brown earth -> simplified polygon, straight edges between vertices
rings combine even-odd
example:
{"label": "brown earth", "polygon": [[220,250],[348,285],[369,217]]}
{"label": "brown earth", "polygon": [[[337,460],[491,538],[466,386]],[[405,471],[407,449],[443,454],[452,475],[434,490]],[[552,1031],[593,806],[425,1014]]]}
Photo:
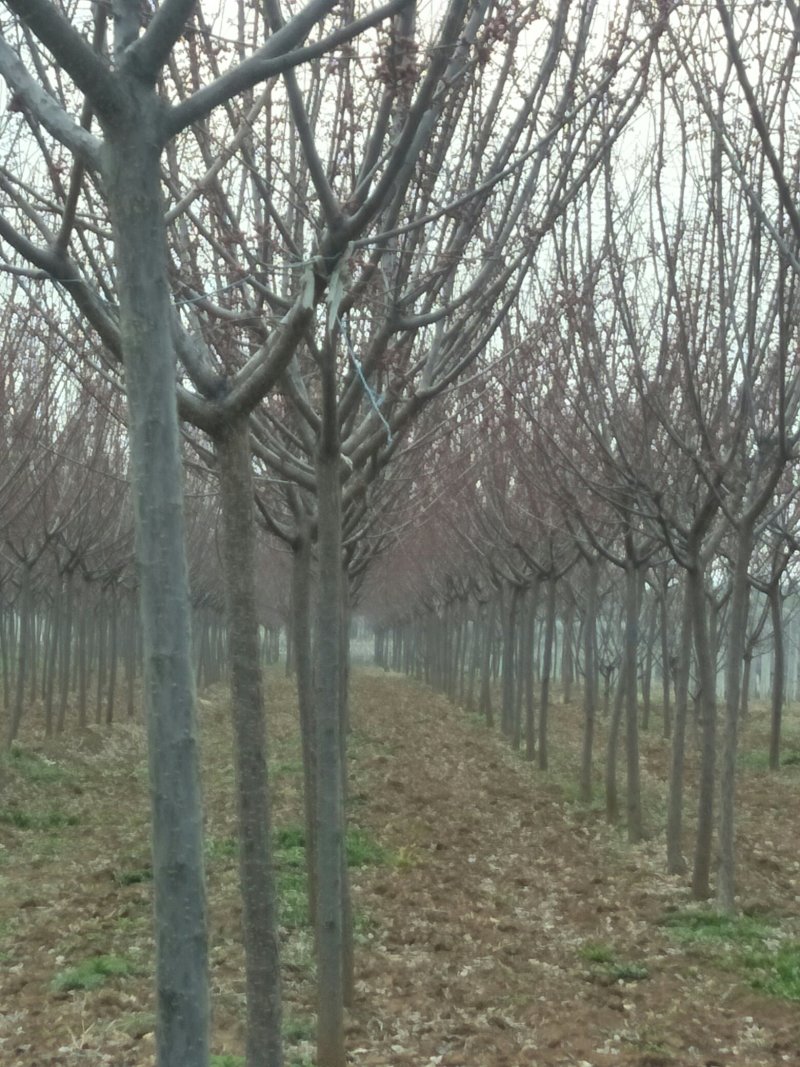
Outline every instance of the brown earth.
{"label": "brown earth", "polygon": [[[597,808],[574,803],[574,766],[581,728],[578,706],[555,704],[552,713],[553,770],[537,773],[474,719],[432,691],[394,676],[365,670],[354,677],[350,788],[352,821],[387,850],[379,863],[352,870],[357,919],[357,1004],[349,1017],[348,1045],[352,1064],[472,1067],[609,1067],[613,1064],[664,1067],[800,1064],[799,1004],[754,991],[734,946],[676,939],[662,920],[691,906],[685,879],[664,875],[663,825],[666,745],[650,732],[642,744],[649,841],[632,848]],[[142,1067],[153,1062],[145,743],[140,727],[128,724],[47,745],[25,736],[21,753],[0,767],[0,1062],[6,1067]],[[243,984],[236,883],[235,810],[224,694],[220,688],[201,700],[212,951],[213,1046],[222,1067],[242,1052]],[[797,815],[800,771],[793,765],[772,776],[758,767],[765,740],[758,715],[749,726],[740,793],[741,904],[745,911],[768,918],[774,939],[800,937]],[[312,1064],[313,995],[310,934],[293,901],[285,913],[284,962],[289,1066]],[[272,776],[277,826],[298,826],[300,773],[291,687],[277,672],[271,679]],[[128,974],[103,978],[98,988],[56,991],[66,969],[98,955],[121,961]]]}

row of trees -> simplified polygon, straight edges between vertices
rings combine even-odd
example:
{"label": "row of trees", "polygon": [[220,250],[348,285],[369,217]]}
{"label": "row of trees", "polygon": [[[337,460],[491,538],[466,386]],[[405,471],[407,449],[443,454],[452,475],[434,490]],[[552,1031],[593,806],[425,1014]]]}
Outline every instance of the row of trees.
{"label": "row of trees", "polygon": [[[572,563],[572,548],[554,533],[563,524],[595,576],[600,556],[627,575],[625,654],[630,818],[635,833],[635,635],[643,576],[663,549],[690,575],[698,663],[708,675],[705,591],[727,528],[736,529],[731,619],[741,619],[757,524],[775,499],[793,446],[795,390],[787,366],[793,335],[793,233],[778,178],[791,187],[790,60],[752,90],[736,41],[740,28],[755,51],[789,42],[780,14],[740,13],[747,26],[697,13],[631,3],[598,12],[593,0],[531,4],[462,0],[420,14],[405,0],[374,8],[312,0],[286,19],[278,3],[116,0],[87,6],[70,0],[4,0],[0,69],[10,94],[2,135],[0,232],[10,287],[48,336],[29,356],[32,367],[69,366],[87,388],[126,392],[128,458],[114,469],[131,484],[152,779],[159,1062],[203,1065],[208,1061],[207,960],[186,515],[183,500],[183,455],[215,486],[232,692],[247,979],[247,1066],[280,1064],[280,993],[266,772],[256,514],[292,555],[292,645],[303,735],[319,981],[318,1058],[323,1067],[344,1065],[343,1009],[354,988],[343,828],[347,701],[347,617],[374,560],[448,488],[424,460],[440,453],[464,493],[472,471],[473,542],[501,542],[500,571],[515,586],[554,584]],[[706,778],[713,780],[713,687],[703,684]],[[480,451],[468,431],[477,415],[503,448]],[[659,481],[670,447],[692,488]],[[726,35],[734,62],[718,85],[718,45]],[[539,464],[547,476],[546,493],[525,488]],[[735,747],[735,717],[730,713],[725,768]],[[766,422],[766,396],[779,399],[777,421]],[[742,98],[753,117],[744,124],[734,108]],[[749,318],[728,313],[746,296]],[[738,242],[725,256],[728,225]],[[649,157],[631,161],[646,140]]]}

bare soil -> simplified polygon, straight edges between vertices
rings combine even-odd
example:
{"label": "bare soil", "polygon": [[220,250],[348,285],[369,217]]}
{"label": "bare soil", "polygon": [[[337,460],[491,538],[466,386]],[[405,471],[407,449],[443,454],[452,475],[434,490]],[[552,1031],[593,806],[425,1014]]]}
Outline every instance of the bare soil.
{"label": "bare soil", "polygon": [[[690,906],[688,878],[665,875],[663,831],[667,746],[656,734],[657,720],[642,742],[649,840],[632,848],[620,829],[607,826],[600,805],[580,806],[574,799],[581,716],[577,704],[552,706],[553,770],[538,773],[472,716],[424,687],[391,674],[363,670],[354,674],[350,785],[351,820],[387,849],[385,860],[352,869],[357,919],[357,1004],[348,1017],[348,1045],[352,1064],[472,1067],[611,1067],[714,1067],[800,1064],[799,1004],[750,989],[747,972],[729,951],[677,940],[663,919]],[[153,1063],[152,969],[145,740],[139,724],[124,724],[45,744],[32,733],[21,741],[24,758],[10,758],[0,768],[0,1062],[6,1067],[142,1067]],[[226,700],[222,687],[201,699],[211,942],[214,1052],[220,1057],[243,1052],[243,981],[235,848],[235,809]],[[759,767],[758,753],[765,747],[763,720],[755,713],[746,734],[740,790],[739,850],[742,909],[773,922],[776,936],[799,938],[798,767],[771,774]],[[313,1064],[313,982],[310,932],[294,910],[284,918],[287,1065]],[[292,687],[277,671],[270,680],[271,768],[277,826],[299,826],[301,778]],[[101,978],[95,989],[58,989],[67,969],[99,956],[121,961],[127,973]],[[690,764],[686,808],[695,804]],[[691,848],[691,819],[687,819],[687,856]]]}

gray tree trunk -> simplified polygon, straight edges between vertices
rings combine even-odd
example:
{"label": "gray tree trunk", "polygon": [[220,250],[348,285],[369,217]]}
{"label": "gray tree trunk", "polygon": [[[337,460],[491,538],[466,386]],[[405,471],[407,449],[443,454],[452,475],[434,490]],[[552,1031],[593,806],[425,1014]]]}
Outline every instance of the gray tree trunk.
{"label": "gray tree trunk", "polygon": [[209,1056],[209,1025],[206,911],[203,854],[203,834],[194,685],[191,657],[191,613],[185,550],[183,485],[175,391],[176,364],[172,341],[172,311],[169,296],[160,160],[160,107],[151,87],[131,77],[126,84],[127,121],[107,125],[104,152],[104,176],[114,233],[120,325],[124,362],[143,639],[143,661],[150,761],[156,956],[157,1056],[159,1067],[207,1067]]}
{"label": "gray tree trunk", "polygon": [[549,696],[555,634],[556,610],[556,581],[552,576],[548,581],[546,629],[542,662],[541,679],[541,695],[539,713],[538,752],[538,769],[547,771],[548,765],[548,747],[547,743],[549,700]]}
{"label": "gray tree trunk", "polygon": [[311,627],[311,546],[309,532],[302,528],[293,547],[292,576],[292,641],[295,652],[295,672],[299,710],[304,782],[305,846],[307,869],[309,912],[313,922],[317,912],[316,851],[316,756]]}
{"label": "gray tree trunk", "polygon": [[254,489],[247,418],[238,418],[215,438],[222,508],[224,580],[227,613],[239,835],[239,859],[243,917],[247,1003],[246,1067],[281,1067],[282,1061],[281,994],[274,872],[271,853],[271,818],[267,764],[267,744],[259,644],[259,628],[253,576],[256,568],[255,553]]}
{"label": "gray tree trunk", "polygon": [[682,843],[683,785],[685,754],[685,737],[688,707],[688,696],[692,640],[692,602],[689,594],[687,573],[684,585],[678,667],[675,689],[675,712],[673,725],[667,822],[667,869],[670,874],[684,874],[686,869]]}
{"label": "gray tree trunk", "polygon": [[637,668],[639,643],[639,624],[640,578],[638,569],[629,558],[625,571],[626,610],[625,642],[623,668],[625,675],[626,709],[625,734],[627,787],[626,800],[627,828],[628,840],[632,843],[641,842],[644,833],[642,813],[639,757]]}
{"label": "gray tree trunk", "polygon": [[725,676],[725,723],[720,774],[719,858],[717,888],[717,904],[723,912],[732,913],[735,906],[735,782],[741,690],[742,663],[745,649],[750,590],[748,572],[753,549],[753,522],[745,518],[738,529],[731,601]]}
{"label": "gray tree trunk", "polygon": [[585,803],[590,803],[592,798],[592,760],[597,694],[596,640],[599,569],[597,560],[590,560],[588,564],[588,583],[586,615],[584,626],[584,726],[581,765],[579,784],[579,799]]}
{"label": "gray tree trunk", "polygon": [[769,764],[770,770],[778,770],[780,766],[780,753],[782,720],[785,686],[785,653],[784,630],[782,614],[782,599],[779,581],[774,581],[769,593],[773,639],[773,667],[771,705],[771,718]]}
{"label": "gray tree trunk", "polygon": [[697,827],[692,882],[692,894],[695,899],[706,899],[710,894],[711,849],[712,845],[716,752],[716,675],[708,624],[705,590],[704,569],[701,563],[697,562],[688,572],[688,593],[691,599],[693,632],[700,689],[699,706],[701,733],[701,751]]}
{"label": "gray tree trunk", "polygon": [[344,1028],[344,929],[343,870],[345,841],[341,746],[341,626],[342,570],[340,454],[332,368],[325,367],[327,378],[323,386],[323,428],[317,459],[318,538],[319,574],[316,698],[317,722],[317,812],[317,963],[318,1009],[317,1057],[323,1067],[345,1067]]}
{"label": "gray tree trunk", "polygon": [[26,677],[31,640],[30,633],[32,626],[32,581],[31,568],[23,562],[19,601],[20,605],[18,627],[19,631],[17,647],[17,669],[15,681],[15,697],[11,715],[8,723],[6,737],[6,747],[10,747],[17,735],[23,715]]}

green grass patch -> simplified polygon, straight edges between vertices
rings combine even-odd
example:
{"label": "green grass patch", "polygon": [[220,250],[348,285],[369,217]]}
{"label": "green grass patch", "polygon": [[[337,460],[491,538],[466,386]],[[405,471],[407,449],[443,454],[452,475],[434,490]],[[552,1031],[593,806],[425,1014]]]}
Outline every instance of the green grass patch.
{"label": "green grass patch", "polygon": [[[737,764],[744,769],[754,771],[767,771],[769,767],[769,751],[765,749],[754,749],[744,750],[740,749],[737,754]],[[793,747],[784,747],[780,757],[780,767],[800,767],[800,749]]]}
{"label": "green grass patch", "polygon": [[774,934],[774,924],[767,919],[750,916],[732,916],[708,910],[684,910],[668,914],[661,921],[661,925],[665,926],[675,938],[684,943],[717,944],[733,947],[738,946],[751,946],[762,942]]}
{"label": "green grass patch", "polygon": [[210,1067],[245,1067],[245,1057],[229,1054],[222,1054],[220,1055],[212,1054],[210,1058]]}
{"label": "green grass patch", "polygon": [[17,774],[29,782],[49,784],[71,782],[74,778],[74,774],[56,762],[15,744],[8,752],[0,756],[0,764]]}
{"label": "green grass patch", "polygon": [[205,856],[208,862],[212,862],[227,861],[231,859],[235,859],[238,855],[238,841],[236,837],[226,837],[220,838],[210,837],[205,839]]}
{"label": "green grass patch", "polygon": [[581,948],[580,953],[581,958],[589,962],[601,964],[609,964],[613,962],[614,958],[614,951],[609,946],[599,943],[588,942]]}
{"label": "green grass patch", "polygon": [[280,925],[290,931],[301,929],[309,925],[310,920],[307,890],[307,881],[305,869],[289,868],[291,869],[278,869],[277,878],[278,912]]}
{"label": "green grass patch", "polygon": [[65,827],[79,824],[80,820],[78,815],[55,810],[51,810],[40,812],[31,811],[12,806],[0,808],[0,822],[24,830],[32,830],[39,831],[60,829]]}
{"label": "green grass patch", "polygon": [[580,957],[590,963],[590,974],[593,979],[604,984],[615,982],[637,982],[649,978],[649,972],[646,966],[630,961],[619,960],[611,947],[603,943],[588,942],[579,950]]}
{"label": "green grass patch", "polygon": [[151,865],[147,864],[139,867],[133,867],[124,869],[114,872],[114,879],[117,884],[121,886],[126,886],[151,882],[153,878],[153,873]]}
{"label": "green grass patch", "polygon": [[392,865],[394,860],[393,852],[382,845],[371,835],[366,831],[356,828],[351,828],[347,831],[346,842],[347,860],[348,866],[356,868],[372,866]]}
{"label": "green grass patch", "polygon": [[124,957],[104,955],[90,958],[78,965],[60,972],[52,979],[51,988],[54,992],[63,992],[73,990],[92,990],[104,984],[109,977],[127,977],[137,972],[133,963]]}
{"label": "green grass patch", "polygon": [[800,1001],[800,942],[793,941],[749,951],[743,954],[741,962],[748,975],[749,984],[755,989],[776,997],[793,1001]]}
{"label": "green grass patch", "polygon": [[741,973],[751,987],[769,995],[793,1001],[800,1001],[800,941],[782,939],[777,923],[769,918],[744,915],[732,916],[710,911],[679,911],[665,917],[661,922],[680,942],[697,946],[705,946],[712,954],[717,952],[723,965]]}
{"label": "green grass patch", "polygon": [[315,1020],[310,1016],[287,1014],[283,1020],[283,1038],[290,1046],[305,1042],[313,1041],[315,1034]]}
{"label": "green grass patch", "polygon": [[139,1041],[144,1035],[155,1031],[157,1019],[155,1014],[150,1012],[133,1012],[121,1018],[118,1027],[123,1032]]}

